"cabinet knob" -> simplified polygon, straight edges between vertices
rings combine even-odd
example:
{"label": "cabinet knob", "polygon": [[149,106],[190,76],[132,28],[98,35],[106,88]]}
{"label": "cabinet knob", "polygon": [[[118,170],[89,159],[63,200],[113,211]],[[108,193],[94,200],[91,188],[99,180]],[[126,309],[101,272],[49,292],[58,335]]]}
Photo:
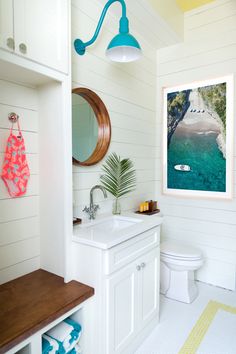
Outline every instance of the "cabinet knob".
{"label": "cabinet knob", "polygon": [[141,266],[139,265],[136,266],[137,271],[140,271],[141,270]]}
{"label": "cabinet knob", "polygon": [[143,261],[141,264],[141,268],[144,268],[146,265]]}
{"label": "cabinet knob", "polygon": [[7,38],[6,45],[7,43],[7,47],[14,50],[15,48],[15,43],[13,38],[12,37],[8,37],[10,38]]}
{"label": "cabinet knob", "polygon": [[22,54],[26,54],[27,52],[27,46],[23,43],[22,42],[19,46],[19,49]]}

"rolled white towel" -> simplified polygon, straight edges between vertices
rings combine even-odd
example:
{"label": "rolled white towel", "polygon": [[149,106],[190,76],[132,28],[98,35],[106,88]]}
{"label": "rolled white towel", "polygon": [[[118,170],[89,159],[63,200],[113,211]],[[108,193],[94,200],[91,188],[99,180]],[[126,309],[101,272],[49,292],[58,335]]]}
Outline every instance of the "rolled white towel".
{"label": "rolled white towel", "polygon": [[43,336],[50,344],[53,348],[54,349],[50,350],[50,354],[56,354],[56,353],[59,349],[59,345],[57,341],[50,337],[45,334],[43,334]]}
{"label": "rolled white towel", "polygon": [[57,325],[47,332],[47,335],[53,338],[62,343],[63,346],[66,351],[70,348],[71,344],[70,345],[71,336],[71,332],[75,329],[71,325],[63,321]]}
{"label": "rolled white towel", "polygon": [[48,331],[47,330],[47,335],[48,335],[53,338],[54,338],[59,341],[62,342],[68,337],[71,335],[69,334],[73,331],[74,327],[68,324],[63,321],[57,325]]}

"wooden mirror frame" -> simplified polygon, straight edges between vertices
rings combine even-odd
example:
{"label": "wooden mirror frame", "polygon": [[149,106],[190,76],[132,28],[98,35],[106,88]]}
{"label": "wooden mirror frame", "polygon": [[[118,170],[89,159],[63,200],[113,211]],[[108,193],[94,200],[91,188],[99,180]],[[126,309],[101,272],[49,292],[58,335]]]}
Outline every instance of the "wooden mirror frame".
{"label": "wooden mirror frame", "polygon": [[71,92],[79,95],[85,99],[89,104],[93,110],[97,120],[98,126],[98,138],[96,146],[94,150],[88,159],[84,161],[80,161],[72,157],[73,163],[77,165],[86,166],[94,165],[99,162],[105,155],[109,147],[111,138],[111,127],[110,118],[107,110],[105,105],[98,95],[90,89],[84,88],[74,88]]}

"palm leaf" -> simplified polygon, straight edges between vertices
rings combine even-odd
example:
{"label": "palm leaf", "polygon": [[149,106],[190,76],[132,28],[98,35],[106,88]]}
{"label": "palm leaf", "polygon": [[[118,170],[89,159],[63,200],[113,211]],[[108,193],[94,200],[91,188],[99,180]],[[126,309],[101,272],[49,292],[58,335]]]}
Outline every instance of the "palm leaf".
{"label": "palm leaf", "polygon": [[133,163],[129,158],[121,159],[116,153],[112,153],[107,158],[104,165],[102,166],[102,170],[104,173],[100,178],[101,182],[106,189],[110,193],[117,198],[122,196],[135,190],[136,186],[136,176],[134,168]]}

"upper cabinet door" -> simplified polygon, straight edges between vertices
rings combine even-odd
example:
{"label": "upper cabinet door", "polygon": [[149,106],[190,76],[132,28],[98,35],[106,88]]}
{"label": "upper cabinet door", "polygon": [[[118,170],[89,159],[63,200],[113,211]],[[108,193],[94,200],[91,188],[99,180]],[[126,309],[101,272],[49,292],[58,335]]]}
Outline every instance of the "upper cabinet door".
{"label": "upper cabinet door", "polygon": [[[68,72],[69,41],[68,28],[68,0],[14,0],[14,21],[15,43],[15,53],[44,65],[66,73]],[[8,2],[6,0],[2,2]]]}
{"label": "upper cabinet door", "polygon": [[14,42],[13,21],[13,0],[0,0],[0,47],[10,51],[14,51]]}

